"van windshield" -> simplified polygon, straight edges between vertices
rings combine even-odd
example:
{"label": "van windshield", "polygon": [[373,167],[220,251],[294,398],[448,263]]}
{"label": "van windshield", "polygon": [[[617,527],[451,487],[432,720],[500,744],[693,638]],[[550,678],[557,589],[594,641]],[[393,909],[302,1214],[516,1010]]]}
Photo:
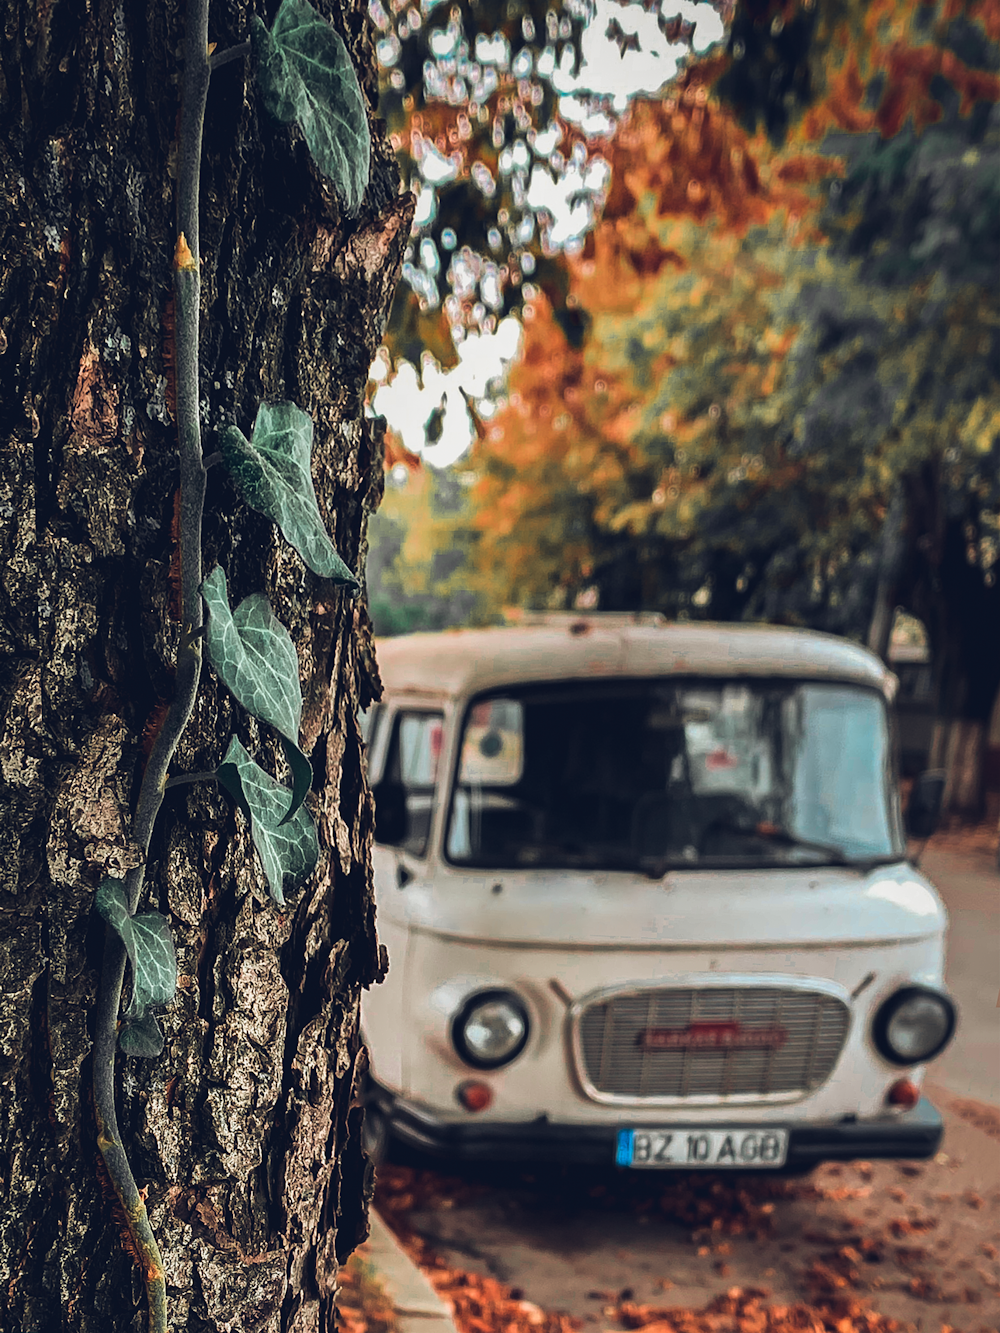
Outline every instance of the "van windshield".
{"label": "van windshield", "polygon": [[858,864],[897,860],[904,856],[884,701],[876,692],[843,684],[782,681],[709,681],[676,679],[555,684],[479,697],[466,714],[446,834],[446,855],[452,863],[493,868],[639,869],[658,876],[670,867]]}

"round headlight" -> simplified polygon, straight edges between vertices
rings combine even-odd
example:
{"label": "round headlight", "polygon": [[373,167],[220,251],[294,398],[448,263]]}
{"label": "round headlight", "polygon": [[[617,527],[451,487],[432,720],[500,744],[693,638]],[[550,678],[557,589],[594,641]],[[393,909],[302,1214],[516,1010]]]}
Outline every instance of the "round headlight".
{"label": "round headlight", "polygon": [[873,1027],[873,1035],[877,1049],[890,1062],[901,1065],[911,1065],[925,1062],[941,1052],[953,1035],[956,1022],[956,1009],[947,997],[933,990],[914,986],[901,989],[888,999],[877,1012]]}
{"label": "round headlight", "polygon": [[528,1038],[529,1022],[527,1010],[519,998],[510,992],[497,990],[480,992],[467,1000],[453,1021],[452,1038],[456,1051],[467,1064],[479,1069],[493,1069],[509,1063],[523,1050]]}

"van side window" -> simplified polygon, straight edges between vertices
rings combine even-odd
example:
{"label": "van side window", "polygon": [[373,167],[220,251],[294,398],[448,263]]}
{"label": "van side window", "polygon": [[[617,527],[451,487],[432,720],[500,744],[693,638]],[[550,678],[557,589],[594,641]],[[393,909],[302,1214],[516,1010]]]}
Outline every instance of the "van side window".
{"label": "van side window", "polygon": [[434,803],[434,796],[442,739],[443,717],[440,712],[397,712],[382,780],[400,783],[405,789],[408,820],[408,832],[403,847],[414,855],[422,857],[426,854]]}

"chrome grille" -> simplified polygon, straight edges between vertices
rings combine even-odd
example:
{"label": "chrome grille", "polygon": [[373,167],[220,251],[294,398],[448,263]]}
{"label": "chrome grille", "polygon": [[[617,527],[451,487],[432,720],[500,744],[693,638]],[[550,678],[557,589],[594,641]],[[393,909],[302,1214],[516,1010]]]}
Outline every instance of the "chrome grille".
{"label": "chrome grille", "polygon": [[[721,1100],[731,1097],[787,1099],[816,1089],[830,1077],[845,1041],[849,1023],[849,1007],[835,996],[802,988],[762,987],[652,988],[615,994],[589,1005],[579,1018],[579,1053],[585,1082],[599,1095],[634,1099]],[[677,1047],[643,1048],[643,1034],[653,1032],[664,1043],[685,1042],[692,1025],[739,1025],[737,1040],[755,1041],[755,1031],[782,1029],[781,1044],[699,1049]]]}

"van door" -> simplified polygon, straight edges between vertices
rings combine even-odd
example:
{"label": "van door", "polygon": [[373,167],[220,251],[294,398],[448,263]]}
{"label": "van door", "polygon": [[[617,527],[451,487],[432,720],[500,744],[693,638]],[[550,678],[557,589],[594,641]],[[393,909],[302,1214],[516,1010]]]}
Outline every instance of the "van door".
{"label": "van door", "polygon": [[388,715],[381,720],[378,744],[373,747],[372,759],[379,765],[377,776],[372,774],[375,789],[383,781],[402,788],[405,796],[406,828],[400,840],[390,845],[376,841],[372,852],[379,942],[386,946],[392,978],[388,985],[374,987],[362,996],[363,1028],[369,1045],[372,1073],[377,1083],[395,1092],[406,1093],[404,1035],[406,1028],[403,1007],[408,936],[404,896],[408,883],[427,878],[436,803],[436,785],[440,768],[445,719],[443,709],[436,704],[409,703],[390,706]]}

